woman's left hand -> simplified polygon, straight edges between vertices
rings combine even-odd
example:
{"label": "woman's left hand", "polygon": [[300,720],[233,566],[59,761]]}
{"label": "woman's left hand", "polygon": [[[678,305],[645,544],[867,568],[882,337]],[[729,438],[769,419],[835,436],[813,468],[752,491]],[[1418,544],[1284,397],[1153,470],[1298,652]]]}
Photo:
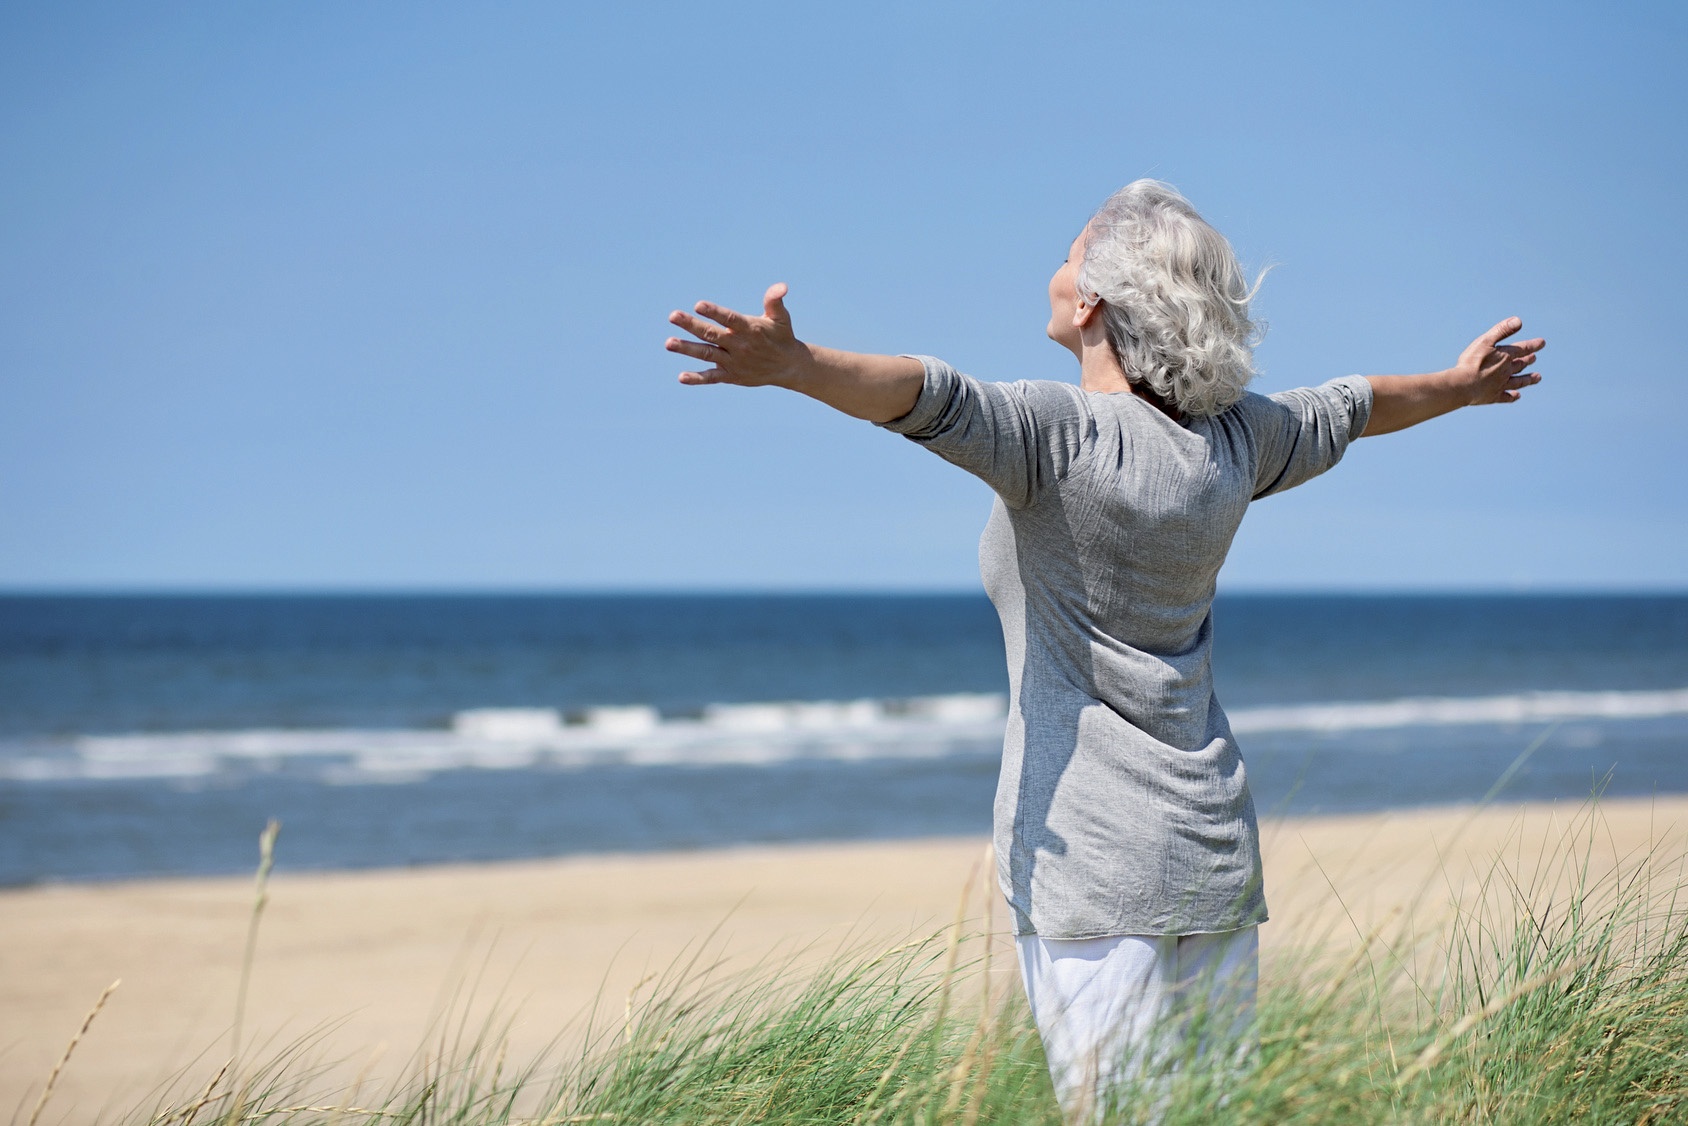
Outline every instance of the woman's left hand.
{"label": "woman's left hand", "polygon": [[732,384],[742,386],[779,386],[806,394],[853,417],[881,423],[904,415],[914,407],[924,381],[924,365],[912,358],[851,353],[807,344],[795,338],[784,303],[787,287],[779,282],[765,292],[763,317],[749,316],[706,301],[695,304],[696,315],[674,311],[668,321],[698,338],[694,341],[671,337],[665,343],[666,350],[711,364],[706,370],[682,372],[678,380],[685,385]]}
{"label": "woman's left hand", "polygon": [[671,323],[698,338],[694,341],[671,337],[664,342],[666,350],[713,365],[705,370],[682,372],[678,381],[689,386],[723,383],[745,386],[798,386],[812,362],[811,350],[795,337],[783,299],[788,290],[784,283],[776,283],[765,292],[763,316],[749,316],[713,303],[700,301],[694,307],[696,315],[675,310],[668,318]]}

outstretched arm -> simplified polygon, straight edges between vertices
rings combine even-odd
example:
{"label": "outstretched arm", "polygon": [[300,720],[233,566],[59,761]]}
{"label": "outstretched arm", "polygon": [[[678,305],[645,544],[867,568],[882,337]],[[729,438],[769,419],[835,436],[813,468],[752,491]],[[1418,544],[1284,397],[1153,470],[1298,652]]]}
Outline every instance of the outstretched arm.
{"label": "outstretched arm", "polygon": [[1514,344],[1499,343],[1522,329],[1522,321],[1514,316],[1495,325],[1466,348],[1454,366],[1443,371],[1419,375],[1367,376],[1373,392],[1372,412],[1362,437],[1394,432],[1468,405],[1517,402],[1522,389],[1540,381],[1540,372],[1527,371],[1546,342],[1541,338]]}
{"label": "outstretched arm", "polygon": [[847,414],[877,423],[899,418],[913,409],[924,381],[924,367],[911,358],[845,352],[806,344],[795,337],[783,300],[788,288],[781,282],[766,290],[763,316],[749,316],[709,302],[697,302],[694,315],[675,310],[668,321],[699,339],[694,341],[671,337],[665,343],[666,350],[714,365],[704,370],[683,372],[678,380],[686,385],[731,384],[742,386],[778,386],[806,394]]}

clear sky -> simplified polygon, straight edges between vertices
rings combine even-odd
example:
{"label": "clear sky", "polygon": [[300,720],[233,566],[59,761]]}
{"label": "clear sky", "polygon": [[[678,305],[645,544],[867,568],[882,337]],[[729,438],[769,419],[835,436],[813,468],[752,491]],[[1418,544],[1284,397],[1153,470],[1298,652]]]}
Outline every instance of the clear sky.
{"label": "clear sky", "polygon": [[1349,373],[1444,367],[1477,332],[1513,312],[1549,341],[1542,384],[1516,406],[1473,409],[1402,435],[1363,440],[1330,475],[1251,510],[1222,580],[1228,588],[1688,588],[1688,394],[1679,337],[1688,289],[1688,8],[1681,4],[571,4],[6,4],[0,7],[0,588],[976,588],[975,539],[990,505],[986,487],[901,439],[782,392],[679,387],[664,315],[701,297],[753,308],[767,283],[786,280],[798,335],[846,348],[936,353],[984,379],[1077,378],[1072,358],[1044,338],[1047,280],[1090,211],[1115,187],[1145,174],[1173,182],[1258,266],[1275,263],[1257,307],[1270,326],[1256,389],[1273,391]]}

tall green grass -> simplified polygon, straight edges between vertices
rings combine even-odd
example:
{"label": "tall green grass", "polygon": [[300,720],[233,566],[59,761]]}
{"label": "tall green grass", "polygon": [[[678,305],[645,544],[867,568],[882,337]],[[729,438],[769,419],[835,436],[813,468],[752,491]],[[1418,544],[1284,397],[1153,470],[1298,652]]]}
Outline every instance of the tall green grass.
{"label": "tall green grass", "polygon": [[[1433,935],[1377,931],[1345,953],[1311,948],[1270,962],[1258,1009],[1259,1049],[1242,1072],[1215,1069],[1185,1045],[1173,1047],[1176,1070],[1114,1093],[1105,1118],[1120,1123],[1667,1123],[1688,1121],[1688,918],[1682,857],[1661,848],[1610,865],[1596,862],[1602,822],[1592,806],[1545,856],[1495,860],[1485,879],[1456,905],[1450,925]],[[699,954],[597,1015],[576,1053],[512,1065],[495,1025],[431,1051],[406,1078],[375,1098],[324,1089],[303,1044],[273,1054],[260,1066],[233,1061],[208,1085],[131,1116],[134,1124],[453,1124],[492,1126],[515,1123],[1060,1123],[1037,1037],[1010,974],[988,972],[988,952],[954,930],[890,949],[835,958],[817,970],[795,958],[734,973]]]}

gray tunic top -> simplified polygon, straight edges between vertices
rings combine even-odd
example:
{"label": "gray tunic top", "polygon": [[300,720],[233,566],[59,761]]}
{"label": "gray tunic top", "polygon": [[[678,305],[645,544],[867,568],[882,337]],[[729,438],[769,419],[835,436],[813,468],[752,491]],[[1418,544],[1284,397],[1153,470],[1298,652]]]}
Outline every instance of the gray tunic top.
{"label": "gray tunic top", "polygon": [[1010,684],[1009,714],[994,816],[998,880],[1016,915],[1017,934],[1056,938],[1220,932],[1266,920],[1256,819],[1241,756],[1213,689],[1210,660],[1215,579],[1250,500],[1295,486],[1333,466],[1370,417],[1371,386],[1358,375],[1267,397],[1252,393],[1222,414],[1176,422],[1130,393],[1095,393],[1061,382],[985,383],[933,358],[919,357],[926,368],[923,389],[909,414],[885,424],[983,479],[998,495],[979,547],[983,582],[1002,620]]}

